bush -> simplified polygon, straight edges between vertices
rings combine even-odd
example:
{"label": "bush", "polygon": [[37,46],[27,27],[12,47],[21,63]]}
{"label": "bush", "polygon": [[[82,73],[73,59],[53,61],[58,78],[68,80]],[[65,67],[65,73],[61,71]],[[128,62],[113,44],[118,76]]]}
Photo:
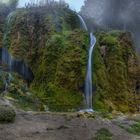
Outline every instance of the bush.
{"label": "bush", "polygon": [[0,122],[2,123],[6,123],[13,122],[15,119],[16,114],[14,110],[10,107],[6,106],[0,106]]}
{"label": "bush", "polygon": [[106,45],[112,46],[117,45],[118,41],[117,43],[117,38],[109,34],[106,34],[103,39],[103,44],[108,44]]}
{"label": "bush", "polygon": [[127,126],[120,125],[120,127],[124,129],[128,132],[132,134],[140,136],[140,121],[136,121],[135,123],[126,127]]}
{"label": "bush", "polygon": [[113,136],[108,129],[104,128],[101,128],[101,129],[97,131],[95,139],[94,137],[93,140],[111,140],[112,135]]}

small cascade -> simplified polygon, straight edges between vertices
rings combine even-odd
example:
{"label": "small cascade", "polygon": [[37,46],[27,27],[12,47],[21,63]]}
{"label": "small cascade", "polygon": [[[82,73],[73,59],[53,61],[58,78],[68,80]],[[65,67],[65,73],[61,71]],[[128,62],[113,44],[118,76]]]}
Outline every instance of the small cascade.
{"label": "small cascade", "polygon": [[2,54],[2,59],[1,57],[2,65],[4,70],[10,72],[8,73],[15,72],[22,76],[23,79],[30,83],[34,78],[33,74],[29,67],[23,62],[25,61],[15,59],[15,58],[11,56],[6,48],[2,48],[1,50]]}
{"label": "small cascade", "polygon": [[6,66],[9,68],[7,68],[9,72],[12,72],[12,62],[13,58],[9,55],[8,50],[6,48],[2,48],[2,52],[1,50],[2,54],[2,65],[6,67]]}
{"label": "small cascade", "polygon": [[86,24],[83,18],[78,14],[78,16],[81,22],[83,28],[87,31],[88,31],[87,25]]}
{"label": "small cascade", "polygon": [[[94,35],[92,34],[94,33],[90,33],[90,44],[88,56],[88,62],[86,75],[85,84],[85,96],[86,108],[83,110],[80,111],[84,112],[82,111],[89,112],[93,112],[92,101],[92,55],[93,49],[96,43],[96,39]],[[88,29],[84,20],[79,14],[78,16],[82,24],[82,27],[87,31]]]}

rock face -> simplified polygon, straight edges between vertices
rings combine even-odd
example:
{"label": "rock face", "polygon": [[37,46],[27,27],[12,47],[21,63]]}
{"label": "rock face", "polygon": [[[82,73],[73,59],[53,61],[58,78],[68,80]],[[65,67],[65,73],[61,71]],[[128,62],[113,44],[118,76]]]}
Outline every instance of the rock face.
{"label": "rock face", "polygon": [[111,110],[109,111],[115,110],[119,110],[123,112],[134,111],[138,111],[139,109],[140,104],[139,99],[140,95],[139,88],[140,72],[139,74],[140,68],[140,62],[138,57],[134,48],[133,42],[130,34],[122,32],[116,31],[106,33],[102,32],[97,34],[98,42],[98,43],[94,51],[93,60],[93,68],[94,72],[93,77],[96,88],[95,96],[94,101],[94,105],[96,109]]}

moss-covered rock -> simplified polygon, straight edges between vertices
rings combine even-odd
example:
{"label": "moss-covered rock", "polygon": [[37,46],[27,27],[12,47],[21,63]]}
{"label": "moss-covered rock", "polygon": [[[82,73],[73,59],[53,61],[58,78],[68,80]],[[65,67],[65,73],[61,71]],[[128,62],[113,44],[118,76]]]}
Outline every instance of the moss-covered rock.
{"label": "moss-covered rock", "polygon": [[86,70],[87,59],[88,45],[89,43],[88,34],[79,28],[80,27],[79,20],[77,14],[68,8],[66,4],[55,3],[51,5],[53,7],[43,6],[41,9],[37,7],[31,7],[24,9],[17,9],[12,15],[9,22],[9,31],[7,37],[7,45],[11,54],[16,58],[24,60],[32,70],[34,75],[34,81],[31,83],[30,88],[33,95],[37,97],[41,100],[43,104],[46,104],[46,108],[50,107],[49,108],[53,110],[71,110],[80,108],[83,100],[83,88]]}
{"label": "moss-covered rock", "polygon": [[[58,111],[78,109],[82,105],[84,84],[88,54],[89,38],[88,33],[80,29],[79,19],[76,13],[69,9],[66,4],[54,2],[51,6],[34,7],[20,8],[13,12],[9,19],[8,30],[6,38],[6,43],[10,53],[16,58],[24,61],[31,68],[34,75],[34,79],[30,86],[31,98],[28,99],[32,102],[32,99],[36,97],[41,101],[41,108],[45,104],[45,108]],[[95,89],[93,100],[95,110],[106,111],[112,112],[114,110],[125,112],[135,112],[139,109],[140,103],[140,64],[134,48],[133,42],[130,34],[119,31],[112,31],[110,32],[100,32],[96,34],[97,42],[93,52],[93,78]],[[19,94],[18,86],[17,88],[15,84],[8,87],[11,94],[19,100],[20,100],[23,96],[26,102],[26,94]]]}
{"label": "moss-covered rock", "polygon": [[136,89],[136,84],[140,79],[140,73],[138,72],[140,69],[140,65],[139,60],[136,54],[131,36],[129,33],[119,32],[121,31],[116,31],[114,32],[107,32],[97,33],[97,44],[94,50],[93,55],[93,77],[96,88],[94,99],[94,105],[95,109],[104,111],[107,110],[118,110],[124,112],[133,112],[137,111],[140,104],[138,99],[140,95]]}
{"label": "moss-covered rock", "polygon": [[[0,77],[1,77],[0,81],[2,81],[2,84],[0,86],[0,97],[7,100],[8,101],[4,103],[8,103],[12,105],[16,108],[22,109],[28,111],[32,110],[37,111],[45,110],[42,102],[35,96],[29,91],[27,84],[18,74],[5,72],[4,71],[0,71]],[[3,101],[2,104],[3,106]]]}

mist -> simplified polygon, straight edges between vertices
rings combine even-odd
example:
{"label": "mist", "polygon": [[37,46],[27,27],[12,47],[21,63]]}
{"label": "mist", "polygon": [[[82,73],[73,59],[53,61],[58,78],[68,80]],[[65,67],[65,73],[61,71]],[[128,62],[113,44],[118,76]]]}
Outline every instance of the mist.
{"label": "mist", "polygon": [[134,38],[138,52],[139,54],[140,52],[140,24],[139,26],[140,20],[140,0],[86,0],[85,3],[85,4],[81,9],[81,14],[87,18],[92,18],[96,24],[102,27],[107,30],[114,29],[118,29],[131,32],[134,37]]}
{"label": "mist", "polygon": [[8,0],[0,0],[0,2],[4,3],[8,3],[10,1]]}

